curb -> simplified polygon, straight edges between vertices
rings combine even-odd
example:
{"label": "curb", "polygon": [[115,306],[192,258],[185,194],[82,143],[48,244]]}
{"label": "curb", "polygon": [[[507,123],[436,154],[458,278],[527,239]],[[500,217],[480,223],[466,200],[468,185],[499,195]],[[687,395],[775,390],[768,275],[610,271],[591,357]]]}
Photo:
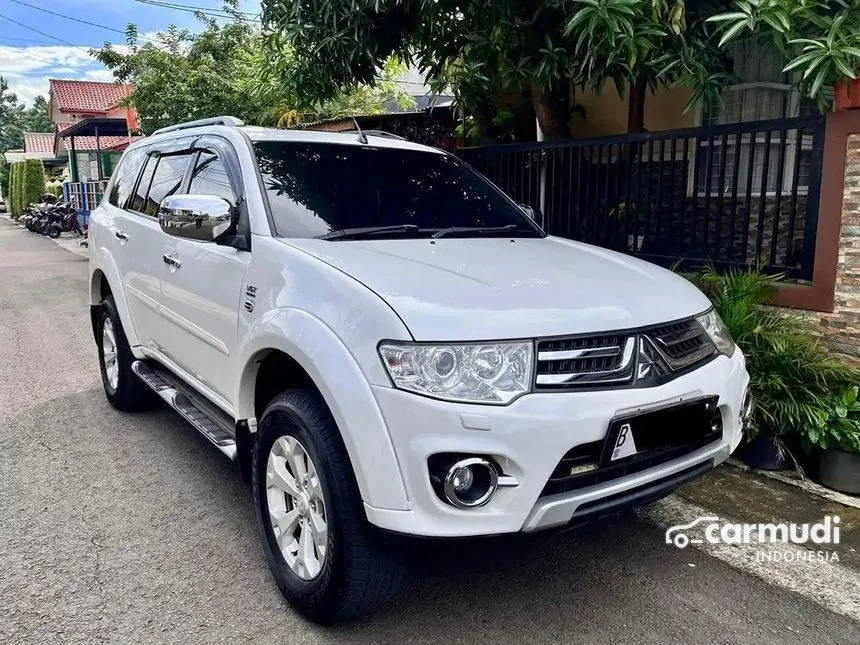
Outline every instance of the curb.
{"label": "curb", "polygon": [[753,468],[731,456],[725,464],[753,474],[769,478],[790,485],[827,500],[850,507],[860,509],[860,498],[834,491],[809,480],[796,475],[788,475],[778,471],[768,471]]}

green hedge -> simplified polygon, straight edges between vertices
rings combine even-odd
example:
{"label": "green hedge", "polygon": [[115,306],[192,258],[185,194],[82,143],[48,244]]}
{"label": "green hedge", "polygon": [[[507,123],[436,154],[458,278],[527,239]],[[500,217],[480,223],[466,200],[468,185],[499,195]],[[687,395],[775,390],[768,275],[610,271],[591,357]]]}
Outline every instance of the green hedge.
{"label": "green hedge", "polygon": [[52,183],[46,181],[44,193],[51,194],[60,199],[63,197],[63,190],[62,186],[50,184]]}
{"label": "green hedge", "polygon": [[22,182],[22,210],[31,204],[41,202],[41,198],[45,193],[45,184],[46,180],[43,162],[37,159],[29,159],[24,162],[24,166]]}
{"label": "green hedge", "polygon": [[21,215],[21,181],[24,162],[16,162],[11,166],[10,191],[10,211],[13,218],[16,219]]}
{"label": "green hedge", "polygon": [[10,210],[12,216],[15,220],[22,214],[23,210],[31,204],[40,202],[42,197],[45,193],[45,173],[42,161],[32,159],[12,164],[10,184],[11,189]]}

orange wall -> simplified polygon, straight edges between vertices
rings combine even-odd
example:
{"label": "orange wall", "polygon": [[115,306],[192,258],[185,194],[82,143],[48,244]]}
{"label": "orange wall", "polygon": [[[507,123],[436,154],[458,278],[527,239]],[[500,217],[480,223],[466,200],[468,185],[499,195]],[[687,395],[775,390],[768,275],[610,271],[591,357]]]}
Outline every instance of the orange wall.
{"label": "orange wall", "polygon": [[[573,118],[571,126],[574,137],[593,137],[626,133],[627,127],[627,98],[620,98],[613,84],[610,80],[599,95],[587,90],[578,90],[575,95],[575,103],[583,105],[586,115],[584,119],[577,114]],[[668,130],[698,126],[697,110],[693,108],[685,114],[684,110],[690,97],[691,90],[687,88],[658,88],[657,93],[649,93],[645,103],[645,128],[650,131]]]}

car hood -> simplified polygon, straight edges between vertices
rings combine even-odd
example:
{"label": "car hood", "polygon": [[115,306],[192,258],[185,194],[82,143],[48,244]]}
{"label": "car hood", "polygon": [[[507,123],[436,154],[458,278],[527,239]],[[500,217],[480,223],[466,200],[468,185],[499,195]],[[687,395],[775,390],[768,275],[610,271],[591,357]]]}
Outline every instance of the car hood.
{"label": "car hood", "polygon": [[396,311],[416,340],[455,341],[527,338],[625,329],[670,321],[701,313],[711,306],[706,297],[687,280],[657,266],[629,256],[560,238],[472,238],[329,241],[314,239],[292,239],[284,241],[345,272],[378,294]]}

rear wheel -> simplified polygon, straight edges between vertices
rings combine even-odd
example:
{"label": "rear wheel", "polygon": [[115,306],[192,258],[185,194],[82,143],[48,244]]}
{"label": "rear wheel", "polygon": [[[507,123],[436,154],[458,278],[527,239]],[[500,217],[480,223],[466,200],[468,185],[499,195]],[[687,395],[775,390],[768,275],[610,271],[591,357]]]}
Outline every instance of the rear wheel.
{"label": "rear wheel", "polygon": [[97,332],[97,341],[102,380],[105,393],[110,403],[116,408],[123,411],[133,411],[150,407],[155,399],[153,393],[137,376],[131,369],[134,359],[120,321],[112,296],[108,296],[102,303],[99,314]]}
{"label": "rear wheel", "polygon": [[346,449],[330,412],[317,392],[302,388],[281,393],[270,403],[261,419],[254,454],[252,481],[259,529],[267,561],[281,591],[294,608],[312,620],[322,623],[343,622],[367,613],[393,596],[398,590],[404,571],[404,559],[401,553],[385,548],[371,535]]}

